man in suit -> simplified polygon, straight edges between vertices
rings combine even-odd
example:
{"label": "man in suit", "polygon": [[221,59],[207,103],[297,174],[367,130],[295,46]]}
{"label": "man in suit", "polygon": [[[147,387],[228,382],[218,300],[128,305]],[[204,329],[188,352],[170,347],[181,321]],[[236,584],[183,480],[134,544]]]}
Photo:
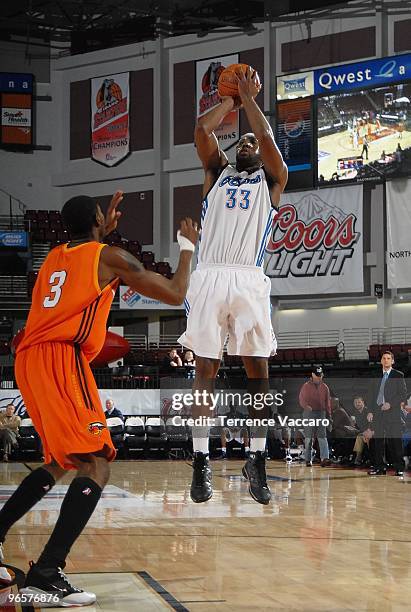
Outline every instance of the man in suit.
{"label": "man in suit", "polygon": [[106,406],[105,415],[106,419],[111,418],[117,417],[124,421],[124,417],[122,413],[119,409],[115,407],[114,402],[114,401],[110,398],[106,400]]}
{"label": "man in suit", "polygon": [[393,368],[394,356],[392,352],[386,350],[381,357],[382,373],[382,378],[378,380],[373,395],[374,399],[372,410],[368,412],[367,418],[375,439],[375,456],[374,468],[368,472],[371,476],[387,474],[384,462],[384,435],[397,476],[403,476],[404,470],[402,439],[401,407],[407,399],[407,390],[403,373]]}

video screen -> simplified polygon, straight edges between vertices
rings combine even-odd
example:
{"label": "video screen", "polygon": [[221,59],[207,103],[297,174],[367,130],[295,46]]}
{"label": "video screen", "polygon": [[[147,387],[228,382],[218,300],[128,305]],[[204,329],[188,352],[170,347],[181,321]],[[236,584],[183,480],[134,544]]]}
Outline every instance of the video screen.
{"label": "video screen", "polygon": [[411,175],[411,82],[401,84],[318,98],[318,185],[345,181],[374,181]]}

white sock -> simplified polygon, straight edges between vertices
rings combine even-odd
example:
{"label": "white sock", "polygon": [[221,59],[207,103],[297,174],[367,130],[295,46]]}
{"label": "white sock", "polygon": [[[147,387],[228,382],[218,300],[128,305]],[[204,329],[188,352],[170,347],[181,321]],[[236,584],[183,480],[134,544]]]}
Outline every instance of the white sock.
{"label": "white sock", "polygon": [[265,437],[263,438],[251,438],[250,443],[250,452],[254,453],[255,452],[259,451],[263,452],[265,451],[266,443],[266,439]]}
{"label": "white sock", "polygon": [[192,435],[193,449],[194,453],[196,452],[200,452],[204,454],[209,454],[209,427],[193,426],[192,429]]}

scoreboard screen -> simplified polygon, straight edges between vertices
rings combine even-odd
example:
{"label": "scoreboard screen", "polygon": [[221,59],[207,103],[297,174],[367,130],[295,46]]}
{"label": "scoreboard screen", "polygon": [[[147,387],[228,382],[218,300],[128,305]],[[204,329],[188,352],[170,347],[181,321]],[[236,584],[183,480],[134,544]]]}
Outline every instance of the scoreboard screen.
{"label": "scoreboard screen", "polygon": [[1,114],[0,137],[0,147],[17,150],[22,149],[31,149],[33,146],[33,97],[34,79],[32,74],[16,73],[0,73],[0,106]]}
{"label": "scoreboard screen", "polygon": [[314,175],[313,162],[313,143],[314,139],[313,128],[313,105],[312,98],[285,100],[277,103],[276,141],[288,168],[289,176],[287,189],[308,188],[313,186]]}

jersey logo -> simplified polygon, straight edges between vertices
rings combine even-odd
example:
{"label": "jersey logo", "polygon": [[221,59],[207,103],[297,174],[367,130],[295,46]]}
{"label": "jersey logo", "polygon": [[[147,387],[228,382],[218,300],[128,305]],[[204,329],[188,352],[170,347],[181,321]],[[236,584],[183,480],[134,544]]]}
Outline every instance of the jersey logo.
{"label": "jersey logo", "polygon": [[87,428],[88,432],[92,434],[92,435],[99,436],[106,427],[103,423],[99,422],[92,422],[91,424],[90,422]]}
{"label": "jersey logo", "polygon": [[262,179],[260,173],[256,177],[252,178],[247,177],[243,178],[239,176],[227,176],[222,179],[219,184],[219,188],[224,186],[227,185],[235,187],[238,187],[245,184],[256,184],[260,183]]}

